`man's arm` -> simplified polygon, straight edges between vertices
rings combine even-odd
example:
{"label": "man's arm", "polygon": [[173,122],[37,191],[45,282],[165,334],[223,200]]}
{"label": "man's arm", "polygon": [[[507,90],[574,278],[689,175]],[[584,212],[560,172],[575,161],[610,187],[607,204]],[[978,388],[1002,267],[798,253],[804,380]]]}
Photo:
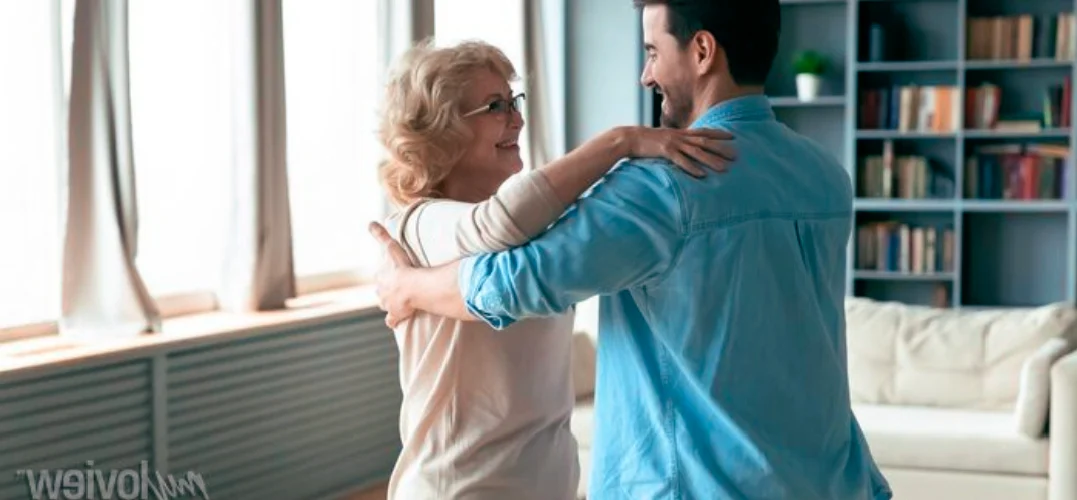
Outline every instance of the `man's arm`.
{"label": "man's arm", "polygon": [[559,314],[578,302],[598,294],[606,294],[640,285],[662,276],[676,258],[682,243],[683,221],[680,192],[671,175],[680,175],[663,168],[641,167],[630,162],[623,164],[599,184],[547,232],[527,244],[505,252],[477,256],[430,269],[401,269],[395,281],[410,308],[463,320],[482,320],[496,328],[502,328],[524,317]]}
{"label": "man's arm", "polygon": [[[453,261],[446,264],[430,268],[409,267],[398,270],[394,280],[396,290],[387,292],[391,295],[403,297],[402,310],[420,310],[444,317],[466,321],[474,321],[478,319],[469,312],[459,291],[458,278],[460,261]],[[396,320],[407,319],[391,309],[389,314]]]}

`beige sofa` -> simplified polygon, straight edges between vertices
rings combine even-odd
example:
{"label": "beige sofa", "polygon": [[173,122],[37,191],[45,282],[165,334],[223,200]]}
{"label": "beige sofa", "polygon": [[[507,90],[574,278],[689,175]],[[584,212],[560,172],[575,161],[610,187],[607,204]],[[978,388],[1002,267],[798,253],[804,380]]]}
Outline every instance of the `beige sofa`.
{"label": "beige sofa", "polygon": [[[938,309],[852,298],[847,301],[847,338],[851,396],[854,409],[873,454],[893,488],[896,500],[1077,500],[1077,352],[1073,352],[1077,327],[1077,310],[1060,303],[1039,308],[973,311]],[[593,431],[594,346],[589,335],[581,333],[576,336],[574,363],[577,403],[571,426],[580,446],[580,498],[584,497],[589,480]]]}
{"label": "beige sofa", "polygon": [[1033,308],[985,310],[951,310],[851,298],[846,303],[849,371],[852,405],[875,458],[899,499],[930,500],[1077,500],[1077,354],[1073,350],[1077,311],[1066,303]]}

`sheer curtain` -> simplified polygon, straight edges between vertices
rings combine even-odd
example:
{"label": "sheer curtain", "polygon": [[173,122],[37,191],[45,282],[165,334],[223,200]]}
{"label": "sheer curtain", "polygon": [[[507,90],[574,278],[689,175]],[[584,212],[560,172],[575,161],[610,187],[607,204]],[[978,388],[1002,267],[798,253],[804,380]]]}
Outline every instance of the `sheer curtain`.
{"label": "sheer curtain", "polygon": [[133,154],[132,150],[127,72],[127,2],[122,0],[79,0],[76,5],[69,114],[69,185],[64,240],[61,333],[72,337],[109,338],[135,335],[160,329],[158,311],[135,266],[137,231]]}
{"label": "sheer curtain", "polygon": [[565,129],[563,114],[565,72],[564,64],[563,14],[564,4],[559,0],[523,0],[524,10],[523,56],[525,63],[525,86],[528,92],[527,111],[529,122],[527,135],[530,145],[530,160],[532,166],[541,166],[552,160],[564,155]]}
{"label": "sheer curtain", "polygon": [[288,184],[282,10],[280,0],[245,0],[234,3],[239,10],[235,52],[235,84],[240,97],[235,101],[236,128],[232,217],[226,256],[225,276],[218,297],[222,309],[233,311],[255,311],[283,308],[296,293],[292,246],[291,207]]}

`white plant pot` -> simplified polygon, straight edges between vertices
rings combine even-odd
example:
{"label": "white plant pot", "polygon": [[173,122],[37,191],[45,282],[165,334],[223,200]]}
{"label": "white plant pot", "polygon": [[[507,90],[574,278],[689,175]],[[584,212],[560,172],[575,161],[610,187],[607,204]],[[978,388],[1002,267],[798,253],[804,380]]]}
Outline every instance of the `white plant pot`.
{"label": "white plant pot", "polygon": [[814,100],[818,97],[822,83],[822,79],[819,75],[809,74],[798,74],[796,77],[796,82],[798,99],[805,102]]}

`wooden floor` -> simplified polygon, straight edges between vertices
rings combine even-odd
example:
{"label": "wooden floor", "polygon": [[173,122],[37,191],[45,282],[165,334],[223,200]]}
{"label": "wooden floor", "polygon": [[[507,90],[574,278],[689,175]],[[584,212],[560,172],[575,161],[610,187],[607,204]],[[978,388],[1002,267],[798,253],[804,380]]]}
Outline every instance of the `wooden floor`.
{"label": "wooden floor", "polygon": [[361,492],[358,492],[354,495],[348,498],[347,500],[386,500],[387,494],[387,483]]}

